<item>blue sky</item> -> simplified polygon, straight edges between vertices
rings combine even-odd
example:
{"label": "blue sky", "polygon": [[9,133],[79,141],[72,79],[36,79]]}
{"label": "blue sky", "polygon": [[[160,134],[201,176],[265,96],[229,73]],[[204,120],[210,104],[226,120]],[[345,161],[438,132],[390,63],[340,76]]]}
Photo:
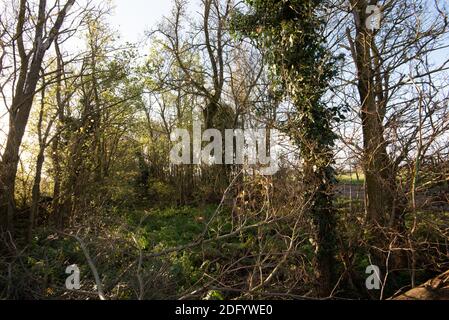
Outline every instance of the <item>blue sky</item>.
{"label": "blue sky", "polygon": [[[163,17],[169,15],[173,4],[173,0],[109,0],[114,8],[112,14],[108,19],[110,26],[120,34],[122,43],[127,42],[137,42],[142,43],[145,32],[155,27],[161,21]],[[7,130],[7,117],[1,117],[6,114],[1,105],[0,108],[0,146],[4,137],[1,132]],[[198,11],[201,0],[189,0],[189,11]],[[434,54],[435,61],[440,61],[449,55],[446,49]],[[103,0],[94,0],[101,3]]]}
{"label": "blue sky", "polygon": [[[123,42],[137,42],[142,40],[145,31],[155,27],[161,21],[163,17],[169,15],[174,3],[174,0],[112,0],[113,8],[114,6],[113,14],[109,19],[112,27],[119,31]],[[189,11],[193,10],[197,11],[201,2],[200,0],[189,0]]]}
{"label": "blue sky", "polygon": [[[162,18],[170,13],[173,2],[172,0],[112,0],[111,2],[114,9],[111,16],[107,18],[112,28],[118,31],[121,37],[121,42],[137,42],[143,39],[144,33],[160,22]],[[7,114],[2,105],[0,107],[0,147],[4,142],[5,134],[8,127],[8,119],[5,115]],[[192,0],[191,3],[198,3],[200,0]],[[76,47],[79,43],[76,42],[81,40],[75,40],[75,46]],[[100,2],[105,0],[95,0]]]}
{"label": "blue sky", "polygon": [[159,22],[161,21],[162,17],[169,14],[172,6],[172,0],[113,0],[112,2],[115,8],[112,17],[110,18],[111,26],[119,31],[123,41],[135,42],[141,40],[145,31],[155,26]]}

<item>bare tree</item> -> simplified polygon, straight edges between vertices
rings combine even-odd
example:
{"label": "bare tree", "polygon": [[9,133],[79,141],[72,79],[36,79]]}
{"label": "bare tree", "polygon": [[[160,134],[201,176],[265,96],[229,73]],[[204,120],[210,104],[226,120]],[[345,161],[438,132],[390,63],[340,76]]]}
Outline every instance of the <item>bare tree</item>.
{"label": "bare tree", "polygon": [[[334,89],[338,101],[349,106],[353,111],[343,125],[341,134],[343,142],[357,154],[362,164],[366,180],[366,211],[368,220],[375,225],[403,228],[403,218],[406,211],[406,197],[397,179],[400,169],[409,154],[417,151],[417,142],[419,130],[415,122],[431,124],[431,119],[443,106],[444,97],[441,77],[447,69],[449,60],[436,58],[447,46],[448,26],[447,13],[439,0],[430,4],[426,1],[350,1],[335,1],[335,11],[330,20],[334,21],[329,37],[333,40],[333,49],[349,55],[352,61],[348,60],[341,77],[341,85]],[[434,93],[428,111],[419,115],[419,110],[422,106],[422,95],[417,92],[431,89]],[[380,23],[379,29],[370,23],[374,8],[379,8],[379,14],[375,17]],[[435,134],[441,136],[443,126],[438,128]],[[359,137],[363,144],[359,144]]]}
{"label": "bare tree", "polygon": [[[14,196],[15,182],[19,160],[19,151],[28,121],[40,75],[41,67],[46,53],[58,35],[65,32],[62,27],[70,9],[76,0],[68,0],[63,6],[56,2],[55,6],[60,10],[53,21],[54,16],[48,8],[46,0],[39,0],[36,24],[30,12],[34,9],[29,1],[21,0],[19,6],[15,33],[12,37],[12,47],[18,51],[18,58],[14,57],[14,80],[12,101],[9,107],[9,129],[5,148],[0,165],[0,203],[2,223],[3,228],[11,231],[15,205]],[[31,37],[31,44],[26,40],[27,36]]]}

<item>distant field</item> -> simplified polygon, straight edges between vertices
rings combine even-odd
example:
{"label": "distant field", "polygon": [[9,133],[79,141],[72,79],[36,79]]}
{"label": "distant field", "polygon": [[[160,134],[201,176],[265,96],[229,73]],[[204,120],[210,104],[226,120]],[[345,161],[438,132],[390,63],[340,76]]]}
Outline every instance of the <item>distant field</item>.
{"label": "distant field", "polygon": [[343,174],[339,174],[337,178],[340,183],[346,184],[350,184],[363,185],[365,181],[365,177],[363,173],[359,173],[358,175],[358,179],[357,180],[357,175],[356,173],[348,174],[350,173],[347,173]]}

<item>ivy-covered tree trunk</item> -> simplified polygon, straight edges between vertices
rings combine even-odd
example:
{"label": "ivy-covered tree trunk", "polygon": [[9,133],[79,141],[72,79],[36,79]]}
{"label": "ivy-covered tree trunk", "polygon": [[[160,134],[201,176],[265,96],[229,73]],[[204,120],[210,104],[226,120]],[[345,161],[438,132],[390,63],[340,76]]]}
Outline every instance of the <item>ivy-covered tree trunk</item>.
{"label": "ivy-covered tree trunk", "polygon": [[315,252],[315,266],[316,276],[315,295],[326,298],[331,294],[334,285],[335,253],[335,212],[332,192],[335,179],[333,167],[333,149],[335,136],[331,128],[331,122],[338,114],[338,110],[329,108],[323,104],[322,97],[328,88],[329,82],[335,74],[335,59],[325,50],[323,34],[324,22],[319,16],[318,11],[324,9],[325,1],[299,0],[284,1],[272,0],[248,0],[250,11],[244,14],[236,14],[235,23],[236,32],[255,39],[264,55],[271,71],[273,87],[280,88],[286,100],[293,105],[286,120],[280,124],[284,131],[300,148],[303,161],[302,179],[305,192],[303,199],[313,226],[312,235]]}
{"label": "ivy-covered tree trunk", "polygon": [[298,133],[299,135],[297,143],[301,146],[301,151],[304,161],[302,182],[304,190],[304,201],[312,222],[312,239],[314,240],[315,252],[315,279],[316,296],[325,297],[329,296],[332,292],[335,281],[335,269],[336,265],[335,254],[336,239],[335,238],[336,219],[335,217],[336,213],[333,203],[333,192],[335,180],[334,170],[332,166],[333,162],[333,153],[329,143],[316,136],[310,135],[310,132],[322,132],[329,134],[329,141],[332,141],[332,136],[329,128],[322,128],[323,123],[322,119],[326,119],[326,110],[321,108],[321,112],[313,112],[315,118],[312,120],[308,118],[300,123]]}

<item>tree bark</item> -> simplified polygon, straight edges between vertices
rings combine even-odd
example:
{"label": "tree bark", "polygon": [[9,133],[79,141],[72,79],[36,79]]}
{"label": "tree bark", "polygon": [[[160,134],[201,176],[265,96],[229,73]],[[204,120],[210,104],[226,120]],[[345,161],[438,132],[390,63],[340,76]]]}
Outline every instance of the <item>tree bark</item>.
{"label": "tree bark", "polygon": [[6,145],[0,166],[0,209],[1,225],[5,231],[12,231],[13,218],[15,210],[15,183],[19,159],[19,153],[23,138],[30,114],[37,85],[40,78],[40,71],[45,54],[58,34],[63,22],[70,7],[74,4],[75,0],[68,0],[63,8],[59,13],[52,28],[48,33],[47,39],[44,39],[44,31],[46,22],[48,18],[46,15],[46,0],[40,0],[38,17],[35,29],[35,37],[33,43],[33,49],[26,54],[23,38],[27,6],[27,0],[20,0],[19,15],[17,25],[17,39],[21,65],[9,116],[9,130]]}
{"label": "tree bark", "polygon": [[40,190],[41,177],[43,165],[45,160],[44,151],[45,149],[41,147],[37,160],[36,165],[36,171],[32,191],[32,203],[30,213],[30,218],[28,232],[28,243],[32,240],[33,231],[35,226],[35,220],[39,213]]}
{"label": "tree bark", "polygon": [[381,61],[376,51],[373,32],[367,29],[365,21],[369,18],[366,13],[368,2],[351,0],[356,30],[355,41],[352,41],[348,30],[348,36],[350,41],[353,58],[357,68],[357,84],[361,105],[361,114],[364,150],[363,165],[365,176],[365,196],[367,220],[371,225],[383,227],[399,225],[402,214],[398,199],[397,185],[394,164],[387,153],[387,144],[384,137],[385,129],[383,123],[386,111],[386,99],[385,88],[388,84],[383,82],[380,76],[380,67]]}

